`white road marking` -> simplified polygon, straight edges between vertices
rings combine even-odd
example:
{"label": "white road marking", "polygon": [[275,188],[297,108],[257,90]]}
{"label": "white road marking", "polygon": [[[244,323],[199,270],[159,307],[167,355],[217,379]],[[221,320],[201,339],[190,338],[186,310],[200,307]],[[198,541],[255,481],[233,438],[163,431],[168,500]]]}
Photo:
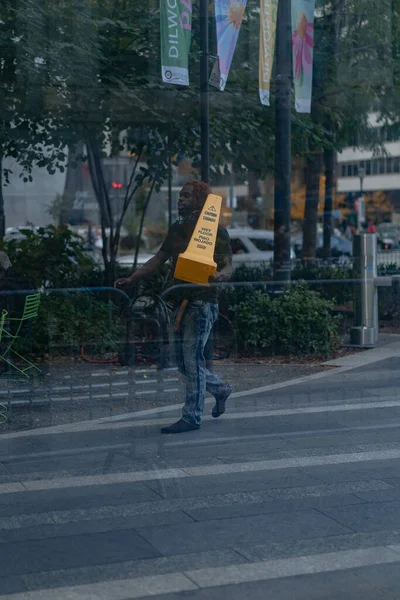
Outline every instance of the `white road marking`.
{"label": "white road marking", "polygon": [[335,552],[266,561],[247,564],[245,563],[223,567],[187,571],[186,575],[201,588],[269,580],[286,577],[337,571],[380,564],[387,564],[400,562],[400,546],[382,547],[369,548]]}
{"label": "white road marking", "polygon": [[[177,468],[155,469],[73,477],[63,477],[58,479],[28,480],[20,482],[24,491],[35,491],[57,489],[65,489],[101,485],[112,485],[120,483],[128,483],[172,479],[179,479],[206,476],[218,476],[236,473],[265,472],[277,470],[305,468],[309,467],[350,464],[373,461],[400,459],[400,448],[391,450],[376,451],[320,456],[311,456],[270,460],[215,464],[204,466]],[[0,484],[0,493],[7,493],[7,490]]]}
{"label": "white road marking", "polygon": [[105,600],[128,600],[158,595],[161,594],[176,593],[198,589],[199,588],[182,573],[167,574],[120,580],[66,587],[39,590],[1,596],[2,600]]}
{"label": "white road marking", "polygon": [[6,595],[2,596],[2,600],[74,600],[127,600],[210,588],[305,575],[343,571],[348,569],[396,563],[400,562],[400,546],[393,545],[342,551],[256,562],[235,564],[213,568],[195,569],[184,572],[178,572],[119,580],[38,590]]}

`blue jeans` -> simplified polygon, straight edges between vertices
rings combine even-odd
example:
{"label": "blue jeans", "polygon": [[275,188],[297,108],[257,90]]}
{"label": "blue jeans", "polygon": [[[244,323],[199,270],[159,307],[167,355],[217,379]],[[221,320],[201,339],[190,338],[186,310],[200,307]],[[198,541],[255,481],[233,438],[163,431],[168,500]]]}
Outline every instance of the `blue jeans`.
{"label": "blue jeans", "polygon": [[199,301],[189,303],[184,313],[179,330],[176,334],[176,354],[179,371],[186,377],[186,399],[182,414],[182,419],[191,424],[200,425],[204,407],[206,392],[207,391],[217,398],[226,391],[227,385],[207,369],[204,354],[204,349],[213,326],[218,316],[218,305]]}

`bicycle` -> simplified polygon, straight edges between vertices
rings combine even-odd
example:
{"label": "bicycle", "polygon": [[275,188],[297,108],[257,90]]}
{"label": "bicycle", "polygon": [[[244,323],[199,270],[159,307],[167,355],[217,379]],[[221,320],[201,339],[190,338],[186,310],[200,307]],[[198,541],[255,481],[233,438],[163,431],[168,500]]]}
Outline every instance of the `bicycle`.
{"label": "bicycle", "polygon": [[[89,340],[81,347],[81,357],[86,362],[97,364],[115,364],[119,362],[126,365],[130,362],[125,355],[132,354],[135,363],[144,364],[156,364],[162,368],[169,364],[168,350],[171,343],[170,334],[173,315],[172,307],[158,295],[153,293],[145,293],[137,296],[131,303],[130,312],[127,316],[127,339],[124,343],[125,351],[119,351],[113,344],[108,348],[101,341]],[[235,335],[233,325],[226,315],[219,313],[218,319],[214,326],[213,332],[214,338],[214,345],[213,360],[217,361],[229,358],[235,342]]]}

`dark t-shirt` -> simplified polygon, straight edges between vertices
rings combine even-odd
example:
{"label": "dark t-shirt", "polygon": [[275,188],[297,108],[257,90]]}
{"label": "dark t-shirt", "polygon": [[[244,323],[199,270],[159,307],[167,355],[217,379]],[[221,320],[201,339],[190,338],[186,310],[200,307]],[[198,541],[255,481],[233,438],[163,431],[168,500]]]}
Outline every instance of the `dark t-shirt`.
{"label": "dark t-shirt", "polygon": [[[172,225],[160,250],[166,254],[172,259],[174,271],[179,255],[186,250],[196,225],[196,221],[192,222],[184,223],[177,222]],[[180,301],[184,299],[195,300],[199,300],[212,303],[217,303],[218,299],[218,290],[214,287],[196,286],[196,288],[186,288],[178,289],[173,296],[176,301]],[[219,271],[226,265],[232,254],[230,239],[227,231],[219,225],[218,229],[214,254],[214,259],[217,264],[217,271]],[[174,284],[176,285],[188,283],[175,279]],[[167,300],[171,297],[167,295]]]}

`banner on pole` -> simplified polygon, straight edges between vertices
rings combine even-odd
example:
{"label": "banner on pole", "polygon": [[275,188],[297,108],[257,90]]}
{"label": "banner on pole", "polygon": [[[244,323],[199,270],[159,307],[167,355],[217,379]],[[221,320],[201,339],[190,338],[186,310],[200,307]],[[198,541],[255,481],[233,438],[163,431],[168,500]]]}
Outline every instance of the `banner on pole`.
{"label": "banner on pole", "polygon": [[192,0],[160,0],[161,53],[162,75],[163,82],[178,85],[189,85],[189,76],[188,67],[190,46],[191,42],[192,20]]}
{"label": "banner on pole", "polygon": [[215,13],[217,33],[218,56],[218,60],[212,72],[210,83],[224,92],[232,61],[247,3],[247,0],[215,0]]}
{"label": "banner on pole", "polygon": [[311,107],[313,68],[314,28],[314,20],[315,0],[292,0],[292,38],[293,60],[294,85],[295,89],[295,107],[297,112],[302,113],[311,113]]}
{"label": "banner on pole", "polygon": [[275,49],[276,30],[278,7],[279,0],[260,0],[260,46],[259,69],[259,90],[260,100],[263,105],[270,106],[270,85]]}

